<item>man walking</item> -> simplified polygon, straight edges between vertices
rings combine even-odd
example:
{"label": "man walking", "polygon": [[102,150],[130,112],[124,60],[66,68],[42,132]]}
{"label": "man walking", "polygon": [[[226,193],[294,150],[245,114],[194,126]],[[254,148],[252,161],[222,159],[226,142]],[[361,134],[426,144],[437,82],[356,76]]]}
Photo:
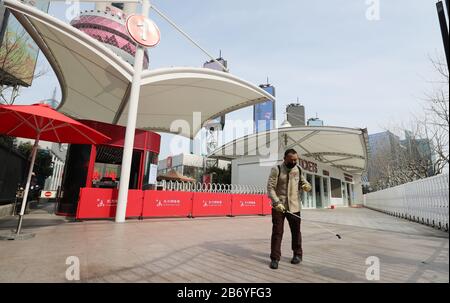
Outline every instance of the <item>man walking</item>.
{"label": "man walking", "polygon": [[311,186],[302,175],[300,167],[297,165],[298,159],[298,153],[293,149],[289,149],[285,151],[283,164],[272,167],[267,184],[267,191],[269,196],[272,201],[272,224],[273,222],[271,241],[271,259],[270,268],[277,269],[281,254],[281,245],[284,228],[284,219],[287,218],[290,227],[292,238],[292,243],[293,257],[291,261],[292,264],[299,264],[302,260],[303,254],[301,232],[300,228],[301,220],[286,211],[290,212],[300,216],[301,206],[301,198],[299,194],[300,190],[308,192],[311,190]]}

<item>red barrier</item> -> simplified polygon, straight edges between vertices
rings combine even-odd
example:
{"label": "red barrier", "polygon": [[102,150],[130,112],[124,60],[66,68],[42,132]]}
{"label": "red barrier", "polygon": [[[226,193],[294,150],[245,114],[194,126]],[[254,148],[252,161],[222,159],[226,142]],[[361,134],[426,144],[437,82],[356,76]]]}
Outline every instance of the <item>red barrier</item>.
{"label": "red barrier", "polygon": [[126,217],[140,217],[142,216],[143,208],[143,194],[144,194],[142,190],[129,190],[128,193],[128,199],[126,213]]}
{"label": "red barrier", "polygon": [[194,192],[193,195],[193,202],[192,215],[193,217],[202,216],[224,216],[231,215],[231,194],[215,193],[208,193]]}
{"label": "red barrier", "polygon": [[232,194],[232,216],[245,215],[257,215],[261,214],[262,210],[262,195],[248,194]]}
{"label": "red barrier", "polygon": [[191,215],[192,211],[192,202],[193,192],[162,191],[148,190],[144,192],[143,217],[186,217]]}
{"label": "red barrier", "polygon": [[265,215],[270,215],[272,212],[272,202],[270,198],[266,195],[262,195],[262,214]]}
{"label": "red barrier", "polygon": [[[81,188],[76,217],[78,219],[111,218],[115,217],[117,204],[118,190],[116,189],[88,188]],[[126,217],[139,217],[142,213],[142,190],[129,190],[126,214]]]}

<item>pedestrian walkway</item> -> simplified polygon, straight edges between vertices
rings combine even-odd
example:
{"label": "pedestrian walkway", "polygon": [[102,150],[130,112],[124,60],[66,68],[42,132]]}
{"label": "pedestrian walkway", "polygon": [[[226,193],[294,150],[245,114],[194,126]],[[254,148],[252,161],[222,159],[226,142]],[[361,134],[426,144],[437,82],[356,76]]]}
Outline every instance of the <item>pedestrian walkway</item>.
{"label": "pedestrian walkway", "polygon": [[[130,220],[122,224],[116,224],[111,221],[94,221],[74,222],[42,211],[26,215],[23,230],[36,232],[36,236],[30,240],[0,242],[0,282],[66,282],[67,257],[74,256],[79,259],[81,282],[378,282],[366,280],[366,272],[370,265],[366,264],[367,257],[375,256],[380,260],[380,282],[449,282],[449,233],[364,208],[340,208],[332,210],[305,210],[302,223],[304,260],[300,265],[289,264],[291,256],[289,227],[286,223],[282,250],[283,254],[278,270],[270,270],[269,265],[271,216],[199,218],[192,219],[186,218]],[[17,218],[5,218],[0,220],[0,232],[4,233],[15,226]],[[341,240],[315,225],[316,223],[343,236]]]}

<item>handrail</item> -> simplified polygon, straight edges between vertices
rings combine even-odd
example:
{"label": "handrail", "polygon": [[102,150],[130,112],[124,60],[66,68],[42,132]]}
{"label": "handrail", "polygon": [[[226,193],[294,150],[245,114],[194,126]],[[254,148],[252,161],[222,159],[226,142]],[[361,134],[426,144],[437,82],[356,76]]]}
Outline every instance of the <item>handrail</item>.
{"label": "handrail", "polygon": [[162,180],[157,182],[157,189],[165,191],[179,191],[200,192],[223,193],[251,194],[266,194],[266,190],[265,186],[254,185],[246,184],[233,184],[211,183],[192,182],[176,181],[170,181]]}

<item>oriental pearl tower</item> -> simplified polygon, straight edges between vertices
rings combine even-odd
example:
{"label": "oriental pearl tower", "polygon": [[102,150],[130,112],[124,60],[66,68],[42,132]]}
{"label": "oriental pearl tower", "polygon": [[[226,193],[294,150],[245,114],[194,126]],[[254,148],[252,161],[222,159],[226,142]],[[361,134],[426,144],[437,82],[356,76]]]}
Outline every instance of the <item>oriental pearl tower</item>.
{"label": "oriental pearl tower", "polygon": [[[136,50],[136,44],[129,35],[126,26],[126,21],[129,15],[136,12],[137,3],[96,3],[95,9],[82,11],[79,16],[73,19],[70,23],[71,25],[102,43],[116,54],[132,65],[134,65],[134,58]],[[147,50],[145,50],[143,68],[147,70],[149,62]]]}

